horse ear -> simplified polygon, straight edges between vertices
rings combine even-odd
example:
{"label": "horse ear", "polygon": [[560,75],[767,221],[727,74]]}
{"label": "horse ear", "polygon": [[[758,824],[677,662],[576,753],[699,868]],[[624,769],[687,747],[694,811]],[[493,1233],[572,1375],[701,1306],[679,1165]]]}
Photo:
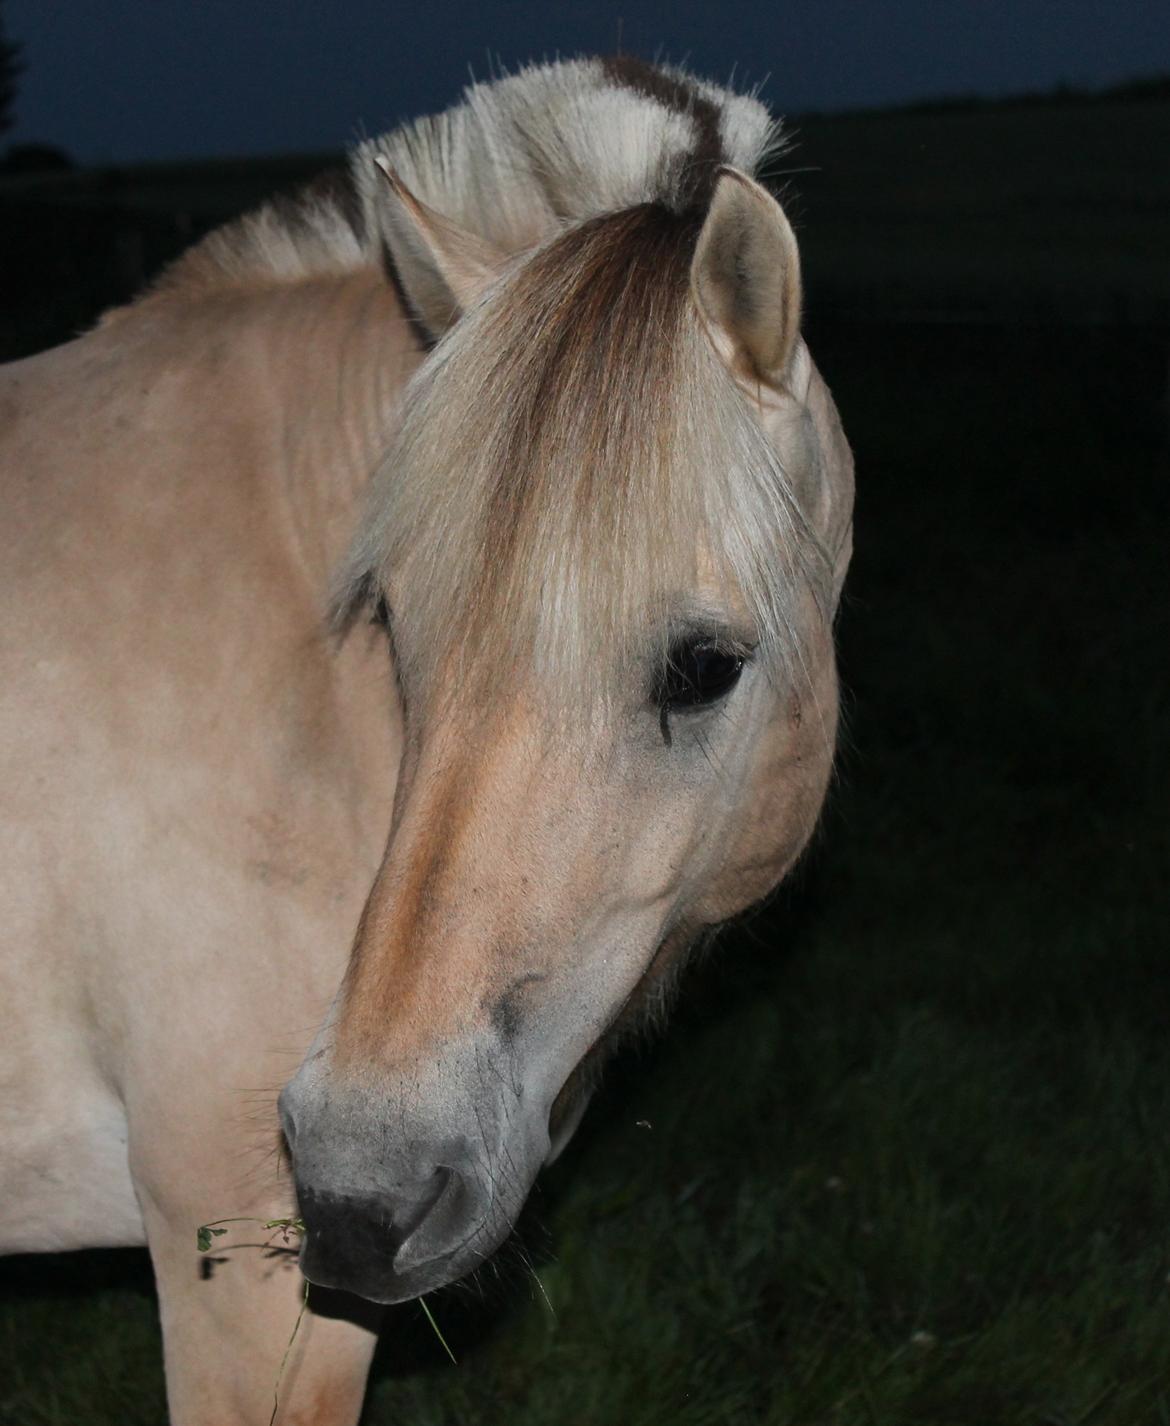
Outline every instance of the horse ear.
{"label": "horse ear", "polygon": [[801,286],[799,256],[795,237],[779,204],[759,184],[737,169],[722,168],[697,244],[691,271],[692,292],[717,346],[734,367],[746,368],[754,378],[778,384],[792,353],[800,326]]}
{"label": "horse ear", "polygon": [[421,201],[409,190],[387,160],[379,155],[374,160],[386,179],[393,195],[387,216],[387,236],[397,273],[409,303],[432,337],[438,338],[476,301],[504,267],[506,255],[485,240],[460,227]]}

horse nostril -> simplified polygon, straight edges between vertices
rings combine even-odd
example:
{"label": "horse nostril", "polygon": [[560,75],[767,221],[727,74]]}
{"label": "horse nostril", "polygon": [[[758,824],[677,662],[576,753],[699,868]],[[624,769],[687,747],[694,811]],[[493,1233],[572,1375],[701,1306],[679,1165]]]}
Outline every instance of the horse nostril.
{"label": "horse nostril", "polygon": [[425,1176],[388,1185],[384,1194],[356,1195],[338,1194],[297,1183],[298,1205],[307,1229],[301,1250],[300,1269],[308,1281],[385,1302],[405,1300],[445,1278],[443,1264],[473,1239],[483,1217],[483,1206],[475,1196],[475,1183],[450,1166],[440,1166]]}
{"label": "horse nostril", "polygon": [[447,1255],[464,1241],[474,1226],[475,1207],[467,1183],[458,1171],[447,1166],[436,1170],[427,1184],[426,1194],[405,1214],[400,1206],[395,1212],[394,1219],[398,1237],[398,1248],[395,1258],[395,1271],[404,1272]]}
{"label": "horse nostril", "polygon": [[296,1125],[288,1099],[288,1093],[286,1089],[279,1095],[277,1104],[279,1120],[282,1132],[288,1147],[291,1153],[294,1146],[296,1137]]}
{"label": "horse nostril", "polygon": [[405,1243],[422,1225],[444,1196],[455,1175],[452,1169],[442,1166],[435,1169],[430,1178],[421,1182],[413,1195],[402,1193],[393,1210],[393,1226],[400,1245]]}

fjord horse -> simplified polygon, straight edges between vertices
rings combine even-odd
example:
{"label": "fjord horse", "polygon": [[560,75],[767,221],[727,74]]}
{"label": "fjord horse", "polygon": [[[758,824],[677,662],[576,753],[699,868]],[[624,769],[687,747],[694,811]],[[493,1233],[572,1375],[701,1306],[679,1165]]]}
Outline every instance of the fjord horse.
{"label": "fjord horse", "polygon": [[[408,1299],[474,1270],[506,1236],[538,1172],[575,1128],[604,1047],[663,997],[688,945],[774,887],[810,837],[829,776],[837,708],[831,624],[851,548],[852,462],[832,402],[800,336],[799,253],[781,207],[753,177],[778,134],[761,105],[676,71],[619,59],[549,64],[470,89],[456,108],[359,147],[344,174],[210,235],[141,298],[74,342],[0,371],[0,827],[0,1249],[17,1252],[146,1242],[157,1273],[172,1420],[179,1426],[264,1422],[303,1288],[291,1259],[238,1252],[208,1275],[195,1251],[195,1226],[227,1215],[304,1216],[300,1266],[309,1281],[381,1304]],[[282,1382],[278,1420],[353,1425],[360,1409],[373,1329],[313,1297]]]}

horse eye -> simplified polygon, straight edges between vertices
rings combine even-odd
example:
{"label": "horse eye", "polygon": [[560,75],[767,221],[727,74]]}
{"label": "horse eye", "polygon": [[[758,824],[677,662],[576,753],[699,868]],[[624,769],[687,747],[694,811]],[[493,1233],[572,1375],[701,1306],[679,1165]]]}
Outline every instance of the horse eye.
{"label": "horse eye", "polygon": [[671,648],[666,665],[656,683],[653,695],[654,704],[663,712],[702,708],[727,695],[739,679],[744,663],[743,656],[712,646],[696,643],[682,642]]}

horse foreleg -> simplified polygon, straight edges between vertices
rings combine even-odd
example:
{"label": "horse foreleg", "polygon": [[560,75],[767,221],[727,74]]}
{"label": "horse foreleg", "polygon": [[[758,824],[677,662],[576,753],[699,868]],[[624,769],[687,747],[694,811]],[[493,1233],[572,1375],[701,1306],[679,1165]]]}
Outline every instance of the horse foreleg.
{"label": "horse foreleg", "polygon": [[[364,1324],[328,1313],[334,1304],[305,1298],[304,1283],[291,1254],[256,1247],[216,1248],[204,1259],[196,1253],[193,1229],[184,1224],[181,1232],[159,1223],[148,1226],[160,1302],[171,1426],[265,1426],[273,1416],[278,1426],[355,1426],[360,1413],[369,1364],[376,1338],[369,1316]],[[266,1235],[238,1234],[234,1240],[261,1243]]]}
{"label": "horse foreleg", "polygon": [[282,1235],[250,1222],[232,1223],[207,1254],[199,1253],[195,1235],[211,1200],[264,1219],[286,1210],[271,1201],[231,1202],[226,1192],[192,1194],[172,1181],[164,1198],[158,1188],[140,1180],[137,1185],[158,1287],[171,1426],[266,1426],[271,1418],[279,1426],[356,1426],[376,1336],[378,1309],[355,1298],[313,1290],[307,1301],[294,1250],[283,1246]]}

